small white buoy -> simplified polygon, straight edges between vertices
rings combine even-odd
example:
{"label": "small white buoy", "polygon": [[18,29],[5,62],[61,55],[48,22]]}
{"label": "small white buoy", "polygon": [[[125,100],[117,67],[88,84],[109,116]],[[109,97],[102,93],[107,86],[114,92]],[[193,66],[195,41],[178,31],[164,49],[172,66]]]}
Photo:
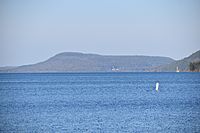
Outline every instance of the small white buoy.
{"label": "small white buoy", "polygon": [[156,91],[158,91],[159,87],[159,82],[157,82],[156,85]]}

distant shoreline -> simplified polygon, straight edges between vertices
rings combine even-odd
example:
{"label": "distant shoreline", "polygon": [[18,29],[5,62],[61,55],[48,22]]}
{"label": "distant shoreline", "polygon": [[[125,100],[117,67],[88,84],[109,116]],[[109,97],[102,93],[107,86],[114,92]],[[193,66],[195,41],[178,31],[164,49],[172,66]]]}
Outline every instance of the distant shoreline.
{"label": "distant shoreline", "polygon": [[200,73],[198,72],[15,72],[17,73],[13,72],[12,73],[8,72],[0,72],[0,74],[113,74],[128,73],[178,73],[176,74],[181,73]]}

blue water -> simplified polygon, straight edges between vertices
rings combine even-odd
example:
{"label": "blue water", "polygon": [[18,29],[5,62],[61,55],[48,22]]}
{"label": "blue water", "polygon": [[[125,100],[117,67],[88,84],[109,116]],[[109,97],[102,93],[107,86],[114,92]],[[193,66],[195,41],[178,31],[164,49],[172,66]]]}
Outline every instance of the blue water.
{"label": "blue water", "polygon": [[[116,132],[167,132],[171,133],[176,132],[185,133],[194,132],[200,132],[200,73],[81,73],[62,73],[56,74],[50,73],[48,74],[0,74],[0,132],[4,133],[15,132],[19,133],[40,132],[60,133],[65,132],[69,133],[74,132],[98,133],[103,132],[107,133]],[[155,90],[155,85],[158,80],[160,85],[158,93]]]}

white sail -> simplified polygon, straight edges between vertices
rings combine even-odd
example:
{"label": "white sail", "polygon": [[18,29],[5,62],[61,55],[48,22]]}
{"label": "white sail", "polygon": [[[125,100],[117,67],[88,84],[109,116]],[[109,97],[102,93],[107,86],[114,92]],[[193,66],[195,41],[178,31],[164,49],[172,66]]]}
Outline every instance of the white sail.
{"label": "white sail", "polygon": [[159,83],[157,81],[156,86],[156,91],[158,91],[159,87]]}

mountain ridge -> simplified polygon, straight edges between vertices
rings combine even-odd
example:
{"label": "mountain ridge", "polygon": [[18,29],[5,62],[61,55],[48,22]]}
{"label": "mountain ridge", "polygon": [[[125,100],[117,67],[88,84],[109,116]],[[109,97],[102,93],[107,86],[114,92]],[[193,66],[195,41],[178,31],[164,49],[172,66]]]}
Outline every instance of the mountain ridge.
{"label": "mountain ridge", "polygon": [[149,71],[149,68],[173,62],[174,60],[168,57],[154,56],[148,56],[138,55],[134,56],[130,55],[103,55],[87,53],[73,52],[62,52],[42,62],[36,63],[37,64],[26,65],[20,66],[13,69],[4,70],[3,72],[111,72],[115,71],[126,72]]}

